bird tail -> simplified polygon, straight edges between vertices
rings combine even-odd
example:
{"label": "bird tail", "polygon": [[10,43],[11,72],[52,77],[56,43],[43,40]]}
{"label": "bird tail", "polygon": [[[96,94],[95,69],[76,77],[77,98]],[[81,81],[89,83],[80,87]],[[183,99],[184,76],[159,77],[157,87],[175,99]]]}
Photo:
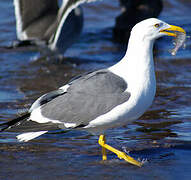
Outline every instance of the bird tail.
{"label": "bird tail", "polygon": [[30,117],[30,113],[27,113],[23,115],[14,119],[13,119],[10,121],[0,124],[0,132],[5,131],[11,129],[11,128],[16,126],[20,124],[21,122],[25,121]]}
{"label": "bird tail", "polygon": [[40,123],[30,120],[30,112],[27,113],[19,117],[4,123],[0,124],[0,132],[6,131],[13,132],[20,132],[23,134],[18,135],[17,138],[20,142],[21,141],[25,142],[35,138],[49,131],[50,130],[57,130],[59,129],[58,124],[54,124],[50,122],[46,123]]}
{"label": "bird tail", "polygon": [[35,138],[42,135],[43,134],[44,134],[49,131],[39,131],[37,132],[28,132],[20,134],[17,136],[16,136],[19,141],[22,142],[26,142]]}

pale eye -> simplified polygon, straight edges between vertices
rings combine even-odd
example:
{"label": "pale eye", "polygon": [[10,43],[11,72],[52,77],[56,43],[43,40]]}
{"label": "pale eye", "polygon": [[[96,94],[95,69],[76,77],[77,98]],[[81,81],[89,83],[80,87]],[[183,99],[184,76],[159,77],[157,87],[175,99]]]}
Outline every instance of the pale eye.
{"label": "pale eye", "polygon": [[160,26],[160,24],[158,23],[154,25],[154,27],[159,28]]}

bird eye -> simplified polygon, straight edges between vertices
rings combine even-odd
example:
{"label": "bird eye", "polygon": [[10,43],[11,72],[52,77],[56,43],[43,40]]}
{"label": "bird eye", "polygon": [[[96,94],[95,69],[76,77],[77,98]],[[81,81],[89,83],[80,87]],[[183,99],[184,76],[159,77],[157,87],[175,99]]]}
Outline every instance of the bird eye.
{"label": "bird eye", "polygon": [[160,27],[160,24],[158,23],[154,25],[157,29],[158,28]]}

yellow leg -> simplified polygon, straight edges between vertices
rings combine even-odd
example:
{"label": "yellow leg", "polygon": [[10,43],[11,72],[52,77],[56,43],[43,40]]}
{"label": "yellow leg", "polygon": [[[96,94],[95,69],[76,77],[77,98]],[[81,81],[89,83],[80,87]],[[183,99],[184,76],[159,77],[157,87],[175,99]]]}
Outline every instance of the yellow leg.
{"label": "yellow leg", "polygon": [[117,155],[119,157],[117,158],[123,159],[128,162],[132,164],[136,165],[140,167],[142,166],[142,163],[138,161],[137,161],[131,157],[127,155],[127,154],[112,147],[106,144],[106,140],[105,135],[100,135],[98,142],[102,147],[102,156],[103,160],[107,160],[106,149],[110,150],[111,151]]}
{"label": "yellow leg", "polygon": [[[102,146],[102,158],[103,160],[107,160],[106,148]],[[105,136],[104,135],[100,135],[102,136],[102,141],[105,145],[106,141]]]}

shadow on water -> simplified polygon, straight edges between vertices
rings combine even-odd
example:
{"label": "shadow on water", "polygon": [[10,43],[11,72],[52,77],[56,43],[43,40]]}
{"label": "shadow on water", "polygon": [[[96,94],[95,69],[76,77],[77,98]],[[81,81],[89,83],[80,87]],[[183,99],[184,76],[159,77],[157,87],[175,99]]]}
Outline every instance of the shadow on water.
{"label": "shadow on water", "polygon": [[[171,56],[168,51],[172,47],[172,39],[165,38],[157,41],[155,51],[154,49],[157,81],[157,92],[156,97],[152,106],[141,118],[128,126],[115,129],[108,131],[108,144],[130,153],[134,158],[147,159],[147,163],[140,169],[117,159],[114,154],[109,153],[109,161],[104,164],[101,160],[101,149],[97,143],[98,137],[89,135],[85,132],[74,131],[68,132],[59,131],[46,134],[28,143],[18,143],[15,138],[16,133],[0,133],[0,179],[23,179],[27,180],[36,179],[119,179],[176,179],[181,178],[186,179],[190,179],[191,132],[190,134],[191,124],[191,86],[190,79],[191,69],[190,52],[191,42],[188,38],[187,49],[178,51],[177,56]],[[14,117],[18,114],[23,112],[30,107],[31,103],[41,95],[57,88],[65,84],[72,78],[85,72],[110,66],[119,60],[125,52],[125,48],[118,44],[113,43],[112,38],[112,27],[114,23],[114,18],[119,12],[116,1],[111,2],[107,0],[98,3],[84,5],[85,15],[85,26],[84,31],[79,41],[70,48],[64,57],[47,55],[44,49],[36,49],[36,47],[27,47],[12,49],[2,47],[9,46],[11,41],[16,40],[14,15],[12,1],[4,1],[0,3],[5,9],[10,9],[10,11],[4,11],[0,12],[1,20],[0,25],[0,64],[0,121],[3,122]],[[165,1],[164,8],[160,18],[172,24],[183,26],[190,35],[191,32],[190,10],[188,10],[189,1],[175,1],[169,0]]]}

